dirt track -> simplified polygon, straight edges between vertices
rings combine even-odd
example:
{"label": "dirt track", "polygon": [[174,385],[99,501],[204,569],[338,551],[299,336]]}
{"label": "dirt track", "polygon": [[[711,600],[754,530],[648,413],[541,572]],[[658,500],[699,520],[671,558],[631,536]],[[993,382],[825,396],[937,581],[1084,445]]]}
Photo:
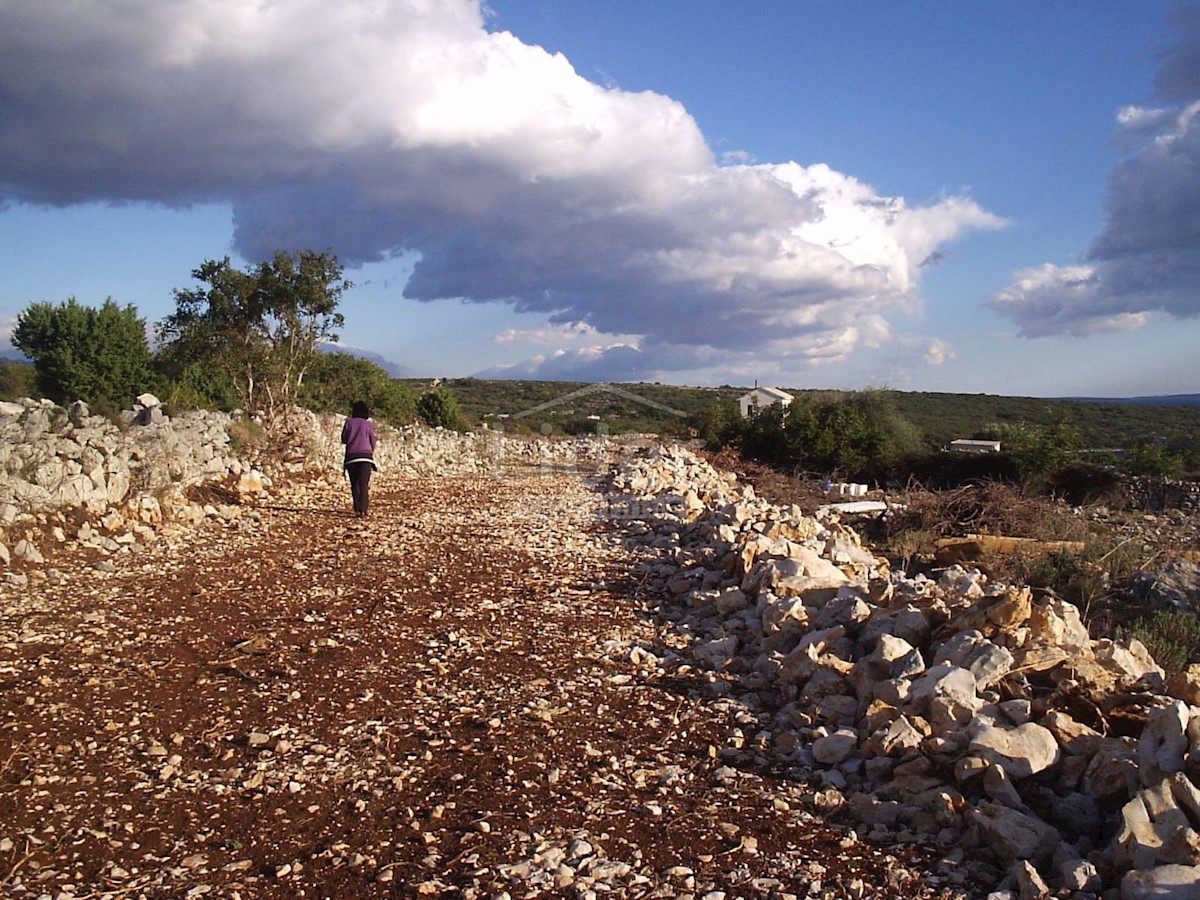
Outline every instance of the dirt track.
{"label": "dirt track", "polygon": [[914,875],[924,864],[910,853],[886,852],[819,825],[804,809],[813,791],[752,763],[756,718],[734,700],[716,698],[702,678],[668,651],[684,642],[636,583],[636,560],[611,526],[598,519],[599,498],[582,480],[544,475],[376,479],[371,518],[354,520],[343,485],[300,485],[231,522],[177,535],[101,566],[65,547],[43,567],[51,576],[0,594],[0,891],[13,896],[164,897],[587,896],[658,897],[932,897],[963,877],[950,862],[929,882]]}

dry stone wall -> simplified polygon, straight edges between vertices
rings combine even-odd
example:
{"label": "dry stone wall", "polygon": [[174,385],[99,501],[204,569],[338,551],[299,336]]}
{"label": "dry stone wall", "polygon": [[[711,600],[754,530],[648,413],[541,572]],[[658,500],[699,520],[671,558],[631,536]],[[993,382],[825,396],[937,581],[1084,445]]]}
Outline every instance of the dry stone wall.
{"label": "dry stone wall", "polygon": [[1200,482],[1183,481],[1168,479],[1143,477],[1131,479],[1123,486],[1123,501],[1130,509],[1157,512],[1168,510],[1179,510],[1186,513],[1200,513]]}
{"label": "dry stone wall", "polygon": [[131,412],[120,425],[100,416],[91,416],[82,403],[65,410],[45,400],[0,404],[0,524],[10,524],[17,519],[64,508],[81,507],[96,513],[117,505],[138,494],[155,495],[175,485],[185,486],[205,480],[249,471],[252,466],[230,446],[230,416],[222,413],[192,412],[173,417],[145,417],[148,424],[134,424],[138,417]]}
{"label": "dry stone wall", "polygon": [[[43,564],[46,543],[74,540],[105,553],[129,551],[155,539],[165,524],[192,525],[208,517],[230,521],[257,514],[229,496],[211,492],[209,501],[189,499],[188,487],[216,481],[242,495],[267,499],[275,479],[304,475],[340,480],[343,449],[340,438],[344,416],[318,415],[298,408],[290,418],[281,454],[257,461],[231,441],[241,424],[229,414],[201,410],[166,416],[155,398],[147,394],[114,421],[90,414],[82,402],[65,409],[47,401],[0,402],[0,567],[9,568],[14,558],[34,566]],[[506,438],[495,432],[464,433],[413,426],[396,430],[381,424],[376,458],[380,467],[419,474],[470,474],[512,466],[543,466],[555,472],[583,464],[592,471],[606,461],[604,445],[595,441],[555,441],[538,438]],[[25,572],[5,571],[4,579],[24,584]]]}
{"label": "dry stone wall", "polygon": [[757,498],[752,490],[680,448],[663,448],[616,469],[611,505],[634,539],[657,555],[644,574],[663,591],[676,634],[686,636],[686,665],[706,670],[713,689],[743,704],[750,727],[735,752],[809,780],[813,806],[847,817],[876,841],[919,841],[970,855],[1000,882],[995,898],[1049,896],[1198,897],[1200,889],[1200,669],[1165,684],[1162,671],[1138,641],[1091,640],[1076,607],[1019,585],[995,583],[978,571],[952,566],[935,579],[893,572],[834,518],[814,519]]}
{"label": "dry stone wall", "polygon": [[48,544],[74,541],[104,553],[128,552],[155,539],[168,522],[191,524],[210,516],[231,520],[241,515],[236,505],[190,503],[187,488],[206,481],[236,479],[240,490],[264,492],[271,482],[230,443],[231,418],[228,414],[198,411],[167,417],[150,394],[140,396],[138,405],[112,420],[90,415],[85,403],[63,408],[43,399],[0,403],[0,567],[8,569],[15,559],[30,571],[3,571],[4,580],[21,586],[30,576],[47,577],[42,569]]}

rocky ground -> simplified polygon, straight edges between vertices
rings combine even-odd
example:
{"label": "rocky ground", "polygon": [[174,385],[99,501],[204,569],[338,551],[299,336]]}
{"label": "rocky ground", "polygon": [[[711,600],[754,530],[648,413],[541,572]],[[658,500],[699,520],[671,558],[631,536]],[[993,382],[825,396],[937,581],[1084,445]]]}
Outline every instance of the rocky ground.
{"label": "rocky ground", "polygon": [[873,845],[817,819],[821,797],[755,752],[758,716],[673,649],[689,640],[636,575],[639,561],[589,481],[545,469],[435,478],[383,474],[376,480],[371,518],[353,519],[342,483],[303,484],[191,530],[169,530],[151,546],[99,559],[66,544],[27,571],[29,584],[0,586],[0,886],[12,897],[593,897],[966,897],[980,895],[956,851],[929,858],[910,848]]}

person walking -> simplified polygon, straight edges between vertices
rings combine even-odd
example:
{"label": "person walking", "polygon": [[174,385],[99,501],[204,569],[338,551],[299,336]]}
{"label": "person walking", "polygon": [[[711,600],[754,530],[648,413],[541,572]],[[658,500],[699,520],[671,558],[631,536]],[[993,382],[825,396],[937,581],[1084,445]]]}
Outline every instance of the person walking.
{"label": "person walking", "polygon": [[369,485],[372,472],[376,469],[373,456],[377,443],[377,437],[367,404],[362,401],[354,401],[351,412],[342,429],[341,440],[345,447],[344,467],[350,483],[354,512],[357,517],[367,517],[369,505]]}

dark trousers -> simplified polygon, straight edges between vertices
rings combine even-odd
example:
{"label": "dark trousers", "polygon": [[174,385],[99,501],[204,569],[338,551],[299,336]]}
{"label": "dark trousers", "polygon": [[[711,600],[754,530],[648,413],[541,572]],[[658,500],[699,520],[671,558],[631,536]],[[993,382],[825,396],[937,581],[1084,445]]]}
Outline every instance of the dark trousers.
{"label": "dark trousers", "polygon": [[363,516],[367,515],[369,504],[369,484],[373,468],[370,462],[349,463],[346,468],[350,483],[354,510],[357,515]]}

